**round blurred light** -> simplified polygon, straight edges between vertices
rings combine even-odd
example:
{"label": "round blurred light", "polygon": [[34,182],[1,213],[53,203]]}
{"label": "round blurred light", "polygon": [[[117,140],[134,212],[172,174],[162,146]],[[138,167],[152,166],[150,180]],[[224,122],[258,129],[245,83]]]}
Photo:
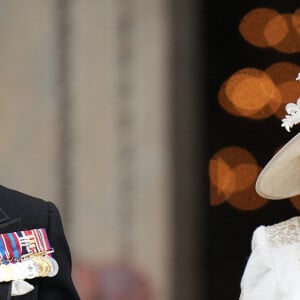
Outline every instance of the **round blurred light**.
{"label": "round blurred light", "polygon": [[300,34],[300,9],[297,9],[294,14],[293,14],[291,19],[292,23],[293,26],[297,33]]}
{"label": "round blurred light", "polygon": [[278,86],[280,92],[282,97],[282,101],[281,108],[277,110],[276,115],[279,119],[282,119],[286,114],[285,107],[287,103],[292,102],[296,102],[300,95],[300,83],[295,80],[291,81],[284,82]]}
{"label": "round blurred light", "polygon": [[265,38],[267,41],[269,46],[274,46],[278,44],[288,35],[289,31],[289,27],[288,25],[285,17],[281,15],[277,15],[271,19],[266,23],[264,28],[262,28]]}
{"label": "round blurred light", "polygon": [[270,106],[271,102],[280,103],[280,98],[281,96],[276,86],[270,77],[263,71],[253,68],[245,68],[232,75],[221,87],[218,94],[218,99],[221,106],[228,112],[235,115],[256,119],[260,119],[268,117],[274,113],[274,107]]}
{"label": "round blurred light", "polygon": [[257,164],[255,158],[245,149],[237,147],[228,147],[222,149],[216,153],[210,161],[209,168],[209,173],[211,188],[210,203],[213,207],[227,201],[235,207],[244,210],[251,210],[256,209],[264,205],[267,201],[256,194],[254,186],[257,177],[260,170],[260,168]]}
{"label": "round blurred light", "polygon": [[[272,20],[276,17],[281,15],[277,11],[272,9],[266,8],[258,8],[251,11],[244,16],[240,23],[239,27],[239,31],[246,41],[255,46],[260,47],[269,47],[271,42],[278,41],[282,38],[282,34],[277,37],[278,38],[273,37],[273,30],[267,28],[267,36],[265,33],[265,29],[267,25]],[[275,21],[276,26],[279,25]]]}
{"label": "round blurred light", "polygon": [[270,77],[276,85],[278,85],[284,82],[289,81],[295,81],[297,75],[300,71],[300,67],[296,64],[288,62],[278,62],[269,66],[265,71]]}
{"label": "round blurred light", "polygon": [[290,201],[296,209],[300,211],[300,196],[297,196],[290,198]]}
{"label": "round blurred light", "polygon": [[288,33],[284,39],[279,43],[277,43],[274,47],[277,51],[290,54],[299,52],[300,50],[300,43],[299,34],[293,24],[292,20],[294,15],[290,14],[283,14],[281,15],[284,19],[285,17],[286,23],[287,23],[289,28]]}

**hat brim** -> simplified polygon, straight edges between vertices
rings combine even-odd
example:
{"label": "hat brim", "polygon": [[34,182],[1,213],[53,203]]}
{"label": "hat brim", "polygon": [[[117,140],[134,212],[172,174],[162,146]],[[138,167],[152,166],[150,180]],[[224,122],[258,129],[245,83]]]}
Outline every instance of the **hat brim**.
{"label": "hat brim", "polygon": [[264,198],[272,200],[276,200],[288,198],[298,195],[300,195],[300,133],[299,133],[294,137],[277,152],[267,164],[263,169],[259,175],[256,181],[256,190],[259,195]]}

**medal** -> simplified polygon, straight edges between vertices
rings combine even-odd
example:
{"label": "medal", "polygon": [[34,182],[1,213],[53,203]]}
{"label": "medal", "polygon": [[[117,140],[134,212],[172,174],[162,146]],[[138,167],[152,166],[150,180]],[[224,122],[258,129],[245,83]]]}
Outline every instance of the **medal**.
{"label": "medal", "polygon": [[35,229],[13,232],[0,234],[0,282],[7,282],[17,280],[32,279],[38,277],[53,277],[59,272],[59,267],[57,262],[50,254],[54,251],[50,244],[45,228],[38,228],[40,229]]}
{"label": "medal", "polygon": [[26,280],[27,279],[32,279],[38,276],[38,270],[35,265],[33,261],[30,259],[28,259],[22,262],[22,263],[24,267],[24,272]]}
{"label": "medal", "polygon": [[22,279],[20,280],[22,280],[26,278],[25,269],[22,263],[21,262],[17,262],[17,263],[12,264],[12,266],[14,273],[14,280]]}
{"label": "medal", "polygon": [[48,277],[52,277],[56,276],[59,270],[59,267],[57,262],[53,257],[49,256],[45,257],[50,261],[51,267],[51,269],[48,275]]}
{"label": "medal", "polygon": [[6,265],[2,264],[0,266],[0,282],[3,282],[7,276],[7,270]]}
{"label": "medal", "polygon": [[14,278],[14,274],[13,269],[11,264],[7,264],[9,265],[6,265],[6,275],[4,279],[5,282],[8,282],[13,280]]}
{"label": "medal", "polygon": [[48,275],[51,270],[51,265],[49,261],[45,258],[42,256],[36,256],[31,259],[37,268],[38,272],[38,276],[44,277],[48,276]]}

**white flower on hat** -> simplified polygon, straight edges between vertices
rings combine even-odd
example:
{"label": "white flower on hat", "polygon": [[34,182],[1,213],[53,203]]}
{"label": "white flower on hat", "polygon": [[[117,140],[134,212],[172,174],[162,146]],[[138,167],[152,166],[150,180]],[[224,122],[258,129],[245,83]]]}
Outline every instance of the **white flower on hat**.
{"label": "white flower on hat", "polygon": [[286,112],[288,113],[282,121],[282,122],[281,126],[284,127],[289,132],[292,127],[297,124],[300,123],[300,98],[298,98],[297,103],[288,103],[286,106]]}
{"label": "white flower on hat", "polygon": [[[287,115],[282,119],[282,123],[281,126],[284,127],[289,132],[292,127],[297,124],[300,123],[300,98],[298,98],[297,103],[288,103],[285,108],[287,113]],[[300,81],[300,74],[299,72],[296,78],[296,81]]]}

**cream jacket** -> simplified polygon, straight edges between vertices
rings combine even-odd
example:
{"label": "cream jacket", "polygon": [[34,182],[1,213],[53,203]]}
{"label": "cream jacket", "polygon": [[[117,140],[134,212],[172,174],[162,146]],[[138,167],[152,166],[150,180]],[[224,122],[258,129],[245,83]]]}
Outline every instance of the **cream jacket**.
{"label": "cream jacket", "polygon": [[270,226],[261,226],[256,229],[253,235],[251,247],[252,251],[243,274],[241,282],[241,291],[240,300],[300,300],[300,217],[295,217],[286,221]]}

